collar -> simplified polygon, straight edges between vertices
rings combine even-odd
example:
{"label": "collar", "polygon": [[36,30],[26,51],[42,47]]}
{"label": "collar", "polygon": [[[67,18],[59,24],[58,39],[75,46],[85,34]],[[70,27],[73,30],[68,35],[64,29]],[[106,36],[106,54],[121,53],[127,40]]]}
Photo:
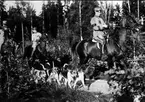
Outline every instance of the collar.
{"label": "collar", "polygon": [[100,16],[96,16],[96,15],[93,17],[100,18]]}

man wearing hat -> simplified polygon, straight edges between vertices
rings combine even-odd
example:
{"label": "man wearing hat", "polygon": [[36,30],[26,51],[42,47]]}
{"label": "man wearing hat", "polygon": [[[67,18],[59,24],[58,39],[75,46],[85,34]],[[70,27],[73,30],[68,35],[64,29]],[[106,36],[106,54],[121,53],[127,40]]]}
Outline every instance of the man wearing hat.
{"label": "man wearing hat", "polygon": [[105,53],[104,55],[104,49],[105,37],[104,39],[105,33],[104,35],[103,29],[108,27],[100,16],[101,12],[100,11],[100,7],[95,7],[94,10],[95,14],[94,17],[92,17],[90,22],[93,27],[93,37],[92,41],[94,42],[98,42],[102,44],[102,53],[104,57]]}
{"label": "man wearing hat", "polygon": [[31,58],[36,48],[36,46],[37,46],[40,39],[42,35],[42,34],[36,31],[36,28],[33,28],[32,31],[32,38],[31,36],[32,40],[32,45],[33,51],[32,49]]}

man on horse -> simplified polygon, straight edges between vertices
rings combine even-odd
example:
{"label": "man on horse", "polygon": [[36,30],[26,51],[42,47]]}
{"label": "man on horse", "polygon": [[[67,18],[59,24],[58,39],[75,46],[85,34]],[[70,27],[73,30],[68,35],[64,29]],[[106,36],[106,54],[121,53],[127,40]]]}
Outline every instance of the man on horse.
{"label": "man on horse", "polygon": [[32,45],[33,51],[32,49],[31,57],[32,57],[37,45],[38,45],[40,39],[42,35],[42,34],[36,31],[36,28],[33,28],[32,33],[32,38],[31,36],[32,40]]}
{"label": "man on horse", "polygon": [[104,49],[105,39],[104,35],[105,37],[105,34],[103,30],[103,29],[108,27],[100,16],[101,12],[100,11],[100,7],[95,7],[94,9],[95,15],[96,16],[92,17],[90,22],[93,27],[93,37],[92,41],[94,42],[98,42],[102,44],[102,52],[103,56],[105,56]]}
{"label": "man on horse", "polygon": [[6,40],[11,38],[11,32],[9,28],[7,26],[7,21],[3,21],[3,26],[4,32],[5,42]]}

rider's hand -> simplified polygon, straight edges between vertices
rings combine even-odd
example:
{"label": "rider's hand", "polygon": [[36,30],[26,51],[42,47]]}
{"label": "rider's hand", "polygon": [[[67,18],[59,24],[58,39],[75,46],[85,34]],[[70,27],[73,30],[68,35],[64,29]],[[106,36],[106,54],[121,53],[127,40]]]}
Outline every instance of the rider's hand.
{"label": "rider's hand", "polygon": [[97,25],[96,24],[92,24],[93,27]]}
{"label": "rider's hand", "polygon": [[108,25],[103,25],[104,28],[108,28]]}

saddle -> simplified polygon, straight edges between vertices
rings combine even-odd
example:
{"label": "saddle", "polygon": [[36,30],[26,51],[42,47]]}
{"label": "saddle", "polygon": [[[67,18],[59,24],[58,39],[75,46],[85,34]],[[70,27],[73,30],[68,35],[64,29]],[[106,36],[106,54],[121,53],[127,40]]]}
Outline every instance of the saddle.
{"label": "saddle", "polygon": [[[104,41],[102,40],[101,42],[101,39],[97,39],[93,38],[92,41],[93,42],[95,42],[98,48],[101,49],[103,54],[101,59],[103,60],[107,58],[106,54],[105,56],[104,47]],[[102,48],[100,48],[99,42],[102,46]]]}
{"label": "saddle", "polygon": [[99,43],[102,44],[102,42],[98,39],[93,38],[92,41],[93,42],[95,42],[96,43],[98,48],[100,49],[100,47]]}

